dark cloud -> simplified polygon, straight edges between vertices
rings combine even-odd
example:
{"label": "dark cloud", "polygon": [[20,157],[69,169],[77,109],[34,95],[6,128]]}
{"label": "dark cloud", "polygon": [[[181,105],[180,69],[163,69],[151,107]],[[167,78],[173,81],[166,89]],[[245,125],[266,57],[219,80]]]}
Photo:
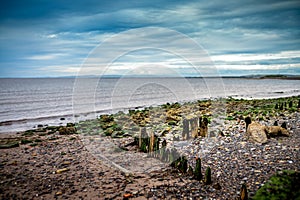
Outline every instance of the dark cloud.
{"label": "dark cloud", "polygon": [[[262,54],[289,51],[300,51],[300,3],[296,0],[281,1],[269,0],[260,0],[238,1],[234,0],[224,1],[219,0],[203,1],[165,1],[155,0],[151,1],[139,0],[128,1],[120,0],[113,1],[105,0],[101,1],[95,0],[84,1],[78,0],[67,0],[63,1],[57,0],[50,1],[42,0],[14,0],[3,2],[0,9],[0,75],[9,74],[9,68],[16,71],[22,66],[31,67],[46,67],[52,65],[74,65],[80,63],[94,47],[112,34],[136,28],[154,26],[170,28],[186,34],[204,47],[211,55],[238,54],[242,53],[255,54]],[[286,64],[290,63],[295,64],[300,63],[298,58],[294,58],[268,61],[264,60],[251,61],[251,64]],[[167,42],[172,42],[168,37],[156,35],[153,37],[165,37]]]}

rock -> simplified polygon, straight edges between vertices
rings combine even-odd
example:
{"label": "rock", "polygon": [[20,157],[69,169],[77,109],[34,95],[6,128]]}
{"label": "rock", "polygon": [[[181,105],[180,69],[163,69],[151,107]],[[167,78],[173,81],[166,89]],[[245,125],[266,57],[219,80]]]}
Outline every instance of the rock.
{"label": "rock", "polygon": [[69,169],[69,168],[64,168],[56,170],[56,172],[54,173],[59,174],[70,170]]}
{"label": "rock", "polygon": [[62,135],[67,135],[76,134],[76,132],[77,132],[75,127],[62,127],[60,128],[59,129],[59,134]]}
{"label": "rock", "polygon": [[62,195],[62,191],[59,191],[54,194],[57,196],[58,196]]}
{"label": "rock", "polygon": [[67,123],[66,126],[69,127],[74,127],[76,125],[73,123]]}
{"label": "rock", "polygon": [[266,129],[267,135],[270,139],[270,137],[285,136],[289,136],[289,132],[286,129],[279,126],[267,126]]}
{"label": "rock", "polygon": [[178,123],[175,121],[170,121],[169,120],[168,125],[173,126],[174,126]]}
{"label": "rock", "polygon": [[18,141],[12,141],[14,142],[5,143],[7,144],[2,144],[0,145],[0,149],[6,149],[18,147],[20,146]]}
{"label": "rock", "polygon": [[125,200],[131,198],[129,197],[133,197],[133,194],[129,193],[125,193],[123,196],[123,199]]}
{"label": "rock", "polygon": [[296,171],[289,170],[286,170],[278,172],[269,179],[266,183],[266,184],[261,187],[252,198],[253,200],[264,199],[299,199],[300,195],[300,184],[299,186],[300,173]]}
{"label": "rock", "polygon": [[21,144],[28,144],[34,142],[32,140],[24,139],[22,139],[21,142]]}
{"label": "rock", "polygon": [[221,183],[217,183],[212,186],[212,187],[217,190],[218,190],[222,189],[221,185],[219,184]]}
{"label": "rock", "polygon": [[249,117],[248,117],[245,119],[246,123],[246,133],[249,140],[256,143],[262,144],[267,143],[266,127],[256,122],[251,122],[251,118]]}

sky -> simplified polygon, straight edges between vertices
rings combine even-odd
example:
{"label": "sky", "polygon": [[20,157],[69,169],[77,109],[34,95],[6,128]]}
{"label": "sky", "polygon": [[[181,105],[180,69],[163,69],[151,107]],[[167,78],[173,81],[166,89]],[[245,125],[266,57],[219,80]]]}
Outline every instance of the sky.
{"label": "sky", "polygon": [[[255,0],[242,1],[230,0],[190,1],[178,0],[167,1],[155,0],[137,0],[131,1],[117,0],[113,1],[103,0],[64,0],[10,0],[1,3],[0,14],[0,77],[46,77],[86,75],[98,75],[99,71],[108,75],[122,75],[126,74],[137,75],[165,75],[174,73],[185,76],[212,75],[231,76],[258,74],[285,74],[300,75],[300,4],[298,0],[293,1]],[[209,59],[211,63],[203,62]],[[192,59],[192,63],[187,62]]]}

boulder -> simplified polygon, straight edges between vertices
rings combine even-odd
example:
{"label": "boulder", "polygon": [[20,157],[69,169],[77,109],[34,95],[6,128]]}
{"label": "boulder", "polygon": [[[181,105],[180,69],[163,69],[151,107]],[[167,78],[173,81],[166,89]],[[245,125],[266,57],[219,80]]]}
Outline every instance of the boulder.
{"label": "boulder", "polygon": [[256,143],[262,144],[267,143],[267,130],[266,126],[264,126],[259,123],[255,122],[251,122],[251,118],[249,117],[248,117],[245,119],[246,123],[246,133],[249,140]]}

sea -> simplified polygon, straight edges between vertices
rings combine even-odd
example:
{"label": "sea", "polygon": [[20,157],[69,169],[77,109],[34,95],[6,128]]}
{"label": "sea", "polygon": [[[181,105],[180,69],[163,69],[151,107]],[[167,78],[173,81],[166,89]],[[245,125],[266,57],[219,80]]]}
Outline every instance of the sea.
{"label": "sea", "polygon": [[228,98],[258,99],[269,98],[276,98],[300,95],[300,80],[268,79],[242,78],[213,78],[155,77],[135,78],[137,77],[125,78],[80,78],[0,78],[0,133],[8,133],[28,130],[43,126],[60,125],[64,125],[69,122],[77,122],[81,120],[92,119],[97,117],[102,114],[111,114],[121,111],[126,112],[130,109],[140,109],[146,107],[160,105],[165,103],[184,102],[190,102],[198,100]]}

